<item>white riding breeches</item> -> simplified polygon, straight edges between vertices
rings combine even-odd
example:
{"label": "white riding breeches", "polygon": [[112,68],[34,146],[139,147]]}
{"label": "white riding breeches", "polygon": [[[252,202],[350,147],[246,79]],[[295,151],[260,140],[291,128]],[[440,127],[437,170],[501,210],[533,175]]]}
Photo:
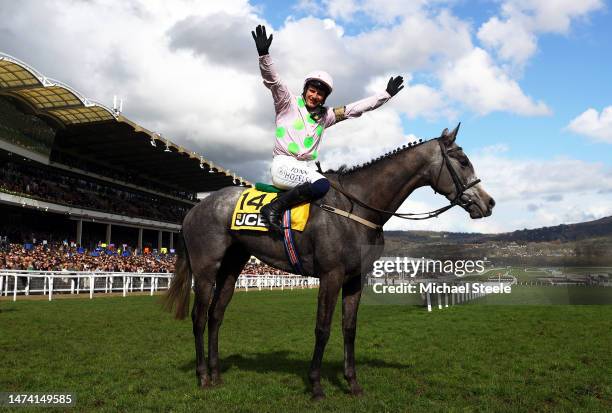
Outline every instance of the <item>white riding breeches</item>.
{"label": "white riding breeches", "polygon": [[276,155],[273,160],[271,168],[272,181],[275,186],[282,189],[290,189],[306,182],[314,182],[325,177],[316,170],[316,166],[314,161],[301,161],[291,156],[281,155]]}

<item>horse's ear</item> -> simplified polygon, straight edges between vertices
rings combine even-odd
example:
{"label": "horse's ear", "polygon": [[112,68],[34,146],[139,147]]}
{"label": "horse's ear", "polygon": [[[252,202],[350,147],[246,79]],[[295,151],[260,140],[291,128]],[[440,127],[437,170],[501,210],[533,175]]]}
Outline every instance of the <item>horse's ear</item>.
{"label": "horse's ear", "polygon": [[455,142],[458,131],[460,127],[460,122],[453,131],[449,132],[448,133],[448,129],[446,129],[442,132],[445,132],[441,138],[443,142],[446,146],[450,146]]}
{"label": "horse's ear", "polygon": [[439,136],[443,137],[447,136],[449,131],[448,128],[445,128],[441,133],[441,135]]}
{"label": "horse's ear", "polygon": [[452,132],[450,132],[450,135],[454,137],[456,139],[461,123],[460,121],[458,124]]}

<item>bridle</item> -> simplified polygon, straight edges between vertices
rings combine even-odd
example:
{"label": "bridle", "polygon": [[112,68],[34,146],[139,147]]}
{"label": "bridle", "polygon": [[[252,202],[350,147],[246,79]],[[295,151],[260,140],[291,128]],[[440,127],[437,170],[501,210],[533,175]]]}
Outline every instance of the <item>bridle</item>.
{"label": "bridle", "polygon": [[[450,202],[451,206],[458,205],[466,209],[475,203],[467,194],[467,200],[462,199],[466,191],[481,182],[481,179],[476,179],[468,184],[463,184],[459,176],[453,166],[448,155],[448,153],[462,150],[462,148],[457,146],[457,147],[447,150],[445,146],[440,139],[437,139],[442,153],[443,159],[436,181],[436,187],[438,186],[443,167],[446,164],[449,173],[454,183],[456,195]],[[437,193],[435,188],[433,192]]]}
{"label": "bridle", "polygon": [[[468,184],[464,184],[450,161],[449,153],[462,150],[460,146],[448,150],[441,139],[437,138],[438,143],[441,150],[443,160],[442,161],[435,185],[437,187],[445,164],[455,186],[455,195],[448,205],[428,212],[416,213],[401,213],[380,209],[367,204],[344,190],[340,181],[336,184],[332,182],[332,187],[356,204],[362,207],[379,213],[386,214],[400,218],[410,220],[423,220],[436,217],[457,205],[466,209],[475,204],[480,208],[465,192],[482,181],[480,179],[476,179]],[[463,199],[465,194],[467,199]]]}

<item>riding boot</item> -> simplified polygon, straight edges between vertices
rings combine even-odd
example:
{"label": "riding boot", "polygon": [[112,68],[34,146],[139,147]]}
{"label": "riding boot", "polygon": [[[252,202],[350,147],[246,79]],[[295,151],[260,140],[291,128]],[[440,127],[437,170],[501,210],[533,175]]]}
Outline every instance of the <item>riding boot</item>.
{"label": "riding boot", "polygon": [[283,228],[282,223],[282,218],[284,211],[296,205],[313,200],[313,195],[311,189],[311,184],[307,182],[299,185],[285,192],[280,193],[278,197],[270,203],[261,208],[260,213],[264,221],[266,221],[270,229],[282,233]]}

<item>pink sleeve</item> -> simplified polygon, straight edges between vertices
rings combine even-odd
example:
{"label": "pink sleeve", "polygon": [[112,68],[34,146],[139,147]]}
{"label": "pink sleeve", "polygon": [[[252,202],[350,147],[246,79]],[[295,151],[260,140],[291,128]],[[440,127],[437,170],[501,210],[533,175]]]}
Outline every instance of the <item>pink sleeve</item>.
{"label": "pink sleeve", "polygon": [[343,109],[342,114],[338,114],[340,108],[329,108],[326,114],[325,121],[325,127],[328,127],[343,120],[360,117],[365,112],[373,110],[379,107],[388,101],[392,97],[385,91],[375,94],[374,95],[346,105]]}
{"label": "pink sleeve", "polygon": [[276,113],[279,114],[283,112],[289,108],[291,100],[291,94],[285,84],[281,80],[275,69],[271,58],[269,54],[259,57],[259,65],[264,85],[271,90],[274,102]]}

